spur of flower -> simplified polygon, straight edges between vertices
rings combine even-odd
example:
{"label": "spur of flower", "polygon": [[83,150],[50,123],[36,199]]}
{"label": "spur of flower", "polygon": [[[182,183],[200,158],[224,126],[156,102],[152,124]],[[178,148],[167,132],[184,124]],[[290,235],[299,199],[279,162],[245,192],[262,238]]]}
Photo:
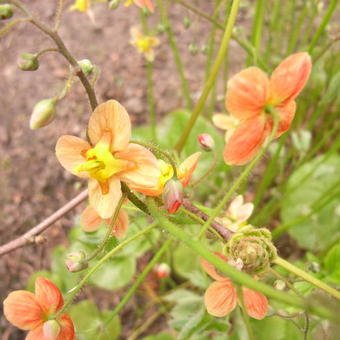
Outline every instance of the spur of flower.
{"label": "spur of flower", "polygon": [[116,101],[110,100],[96,107],[90,118],[88,126],[88,136],[91,144],[75,136],[61,136],[56,145],[56,154],[59,161],[64,168],[77,176],[89,179],[88,186],[90,204],[102,219],[111,218],[122,195],[121,186],[121,181],[126,183],[131,189],[147,195],[153,195],[153,190],[158,183],[160,171],[157,159],[149,150],[142,146],[129,142],[131,134],[131,122],[128,114],[122,105]]}
{"label": "spur of flower", "polygon": [[137,27],[132,27],[130,31],[131,37],[130,44],[134,46],[137,50],[139,53],[143,54],[146,60],[150,62],[154,61],[155,56],[154,49],[156,47],[160,44],[159,38],[148,35],[143,34]]}
{"label": "spur of flower", "polygon": [[[263,71],[256,67],[250,67],[240,72],[230,79],[228,83],[225,103],[230,116],[239,120],[238,124],[226,144],[224,151],[224,159],[227,164],[234,165],[243,165],[252,159],[260,149],[267,137],[271,135],[274,124],[272,113],[276,114],[278,121],[278,128],[275,137],[276,138],[289,129],[295,114],[296,108],[296,104],[295,99],[303,89],[309,77],[312,65],[310,57],[308,53],[302,52],[290,56],[280,63],[269,78]],[[219,125],[221,117],[215,118],[215,124]]]}
{"label": "spur of flower", "polygon": [[[111,222],[112,218],[102,219],[94,209],[91,205],[88,205],[82,213],[80,217],[80,224],[83,230],[87,232],[92,232],[96,230],[103,224],[107,227],[109,227]],[[118,238],[123,238],[126,234],[129,222],[128,214],[122,209],[120,209],[112,231],[112,235],[116,236]]]}
{"label": "spur of flower", "polygon": [[[211,278],[215,280],[207,289],[204,296],[204,303],[209,314],[218,317],[224,317],[234,310],[237,305],[242,303],[239,300],[236,287],[230,279],[219,274],[214,266],[202,258],[201,263],[204,269]],[[243,301],[246,311],[250,317],[260,320],[266,317],[268,309],[268,300],[264,295],[255,291],[245,287],[240,287],[243,295]],[[229,262],[225,256],[219,253],[214,253],[224,261]],[[243,264],[236,264],[240,270]]]}
{"label": "spur of flower", "polygon": [[147,8],[150,12],[154,13],[155,9],[152,0],[127,0],[124,5],[125,6],[127,7],[133,4],[133,3],[137,6],[144,9],[145,8]]}
{"label": "spur of flower", "polygon": [[64,313],[55,319],[52,317],[60,311],[64,304],[63,298],[60,291],[52,282],[47,279],[42,277],[38,277],[35,282],[35,294],[28,291],[20,290],[11,292],[3,302],[4,308],[4,314],[8,321],[17,327],[23,330],[29,331],[25,340],[71,340],[75,339],[75,333],[73,323],[68,314]]}

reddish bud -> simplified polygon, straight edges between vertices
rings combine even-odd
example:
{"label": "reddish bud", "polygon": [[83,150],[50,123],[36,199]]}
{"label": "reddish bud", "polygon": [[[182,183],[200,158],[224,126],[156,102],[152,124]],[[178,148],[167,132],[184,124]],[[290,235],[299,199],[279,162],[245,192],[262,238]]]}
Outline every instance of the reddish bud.
{"label": "reddish bud", "polygon": [[86,256],[84,252],[82,251],[77,251],[69,253],[65,256],[65,264],[67,268],[70,272],[77,272],[87,268],[88,267],[88,263],[86,261]]}
{"label": "reddish bud", "polygon": [[181,205],[183,201],[183,187],[180,181],[176,179],[171,179],[165,184],[163,194],[163,200],[165,208],[167,209],[169,213],[174,213],[178,210]]}
{"label": "reddish bud", "polygon": [[162,263],[156,266],[156,268],[155,272],[156,272],[158,278],[161,279],[166,277],[169,276],[169,275],[171,271],[170,266],[166,263]]}
{"label": "reddish bud", "polygon": [[60,331],[60,326],[56,320],[49,320],[43,324],[43,331],[44,339],[49,340],[55,340],[58,338]]}
{"label": "reddish bud", "polygon": [[198,135],[198,141],[202,149],[208,152],[209,152],[213,150],[215,146],[215,143],[212,137],[208,134],[204,134],[206,133]]}

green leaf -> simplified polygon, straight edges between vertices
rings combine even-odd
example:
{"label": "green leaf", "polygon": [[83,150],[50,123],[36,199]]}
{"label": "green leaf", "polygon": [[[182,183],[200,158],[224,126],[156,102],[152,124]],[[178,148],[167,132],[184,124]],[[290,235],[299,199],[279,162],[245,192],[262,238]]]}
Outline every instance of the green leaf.
{"label": "green leaf", "polygon": [[340,259],[340,244],[337,244],[331,248],[327,254],[324,260],[324,265],[327,276],[327,280],[340,285],[340,265],[339,267]]}
{"label": "green leaf", "polygon": [[163,333],[160,333],[156,335],[152,335],[145,337],[142,338],[142,340],[174,340],[174,339],[170,334],[162,332]]}

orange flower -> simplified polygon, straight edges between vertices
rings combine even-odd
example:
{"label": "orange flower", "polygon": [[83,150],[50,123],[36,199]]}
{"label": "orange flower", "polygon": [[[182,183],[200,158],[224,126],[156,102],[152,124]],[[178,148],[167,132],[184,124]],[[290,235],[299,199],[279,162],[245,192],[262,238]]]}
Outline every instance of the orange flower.
{"label": "orange flower", "polygon": [[4,301],[4,314],[8,321],[17,327],[21,329],[30,331],[26,336],[26,340],[71,340],[75,339],[75,335],[73,323],[70,317],[65,313],[52,322],[51,316],[60,311],[64,303],[63,298],[58,288],[52,282],[47,279],[42,277],[38,277],[35,282],[35,294],[22,290],[11,292]]}
{"label": "orange flower", "polygon": [[152,195],[152,189],[157,185],[160,171],[156,157],[147,149],[139,145],[129,142],[131,134],[131,125],[129,116],[123,106],[116,101],[110,100],[97,107],[90,117],[88,128],[88,136],[94,146],[77,137],[71,136],[63,136],[59,138],[56,147],[56,154],[59,161],[64,168],[77,176],[89,178],[88,188],[90,204],[102,219],[111,218],[122,195],[120,181],[126,182],[131,189],[148,195]]}
{"label": "orange flower", "polygon": [[[205,271],[215,280],[208,288],[205,293],[204,300],[205,305],[209,314],[218,317],[223,317],[233,311],[239,301],[237,294],[237,290],[230,279],[222,276],[218,273],[215,267],[205,260],[201,258],[201,263]],[[249,316],[256,319],[261,320],[266,316],[268,308],[268,301],[265,296],[255,291],[245,287],[242,287],[243,298],[245,307]],[[219,253],[214,253],[223,260],[227,261],[226,257]]]}
{"label": "orange flower", "polygon": [[306,52],[290,55],[273,72],[270,79],[263,71],[256,67],[250,67],[238,73],[229,81],[226,96],[226,107],[232,117],[239,119],[239,124],[226,144],[224,152],[224,159],[226,163],[233,165],[242,165],[246,163],[254,157],[272,131],[273,125],[273,120],[269,112],[269,108],[274,108],[278,115],[279,120],[279,124],[276,138],[289,129],[295,114],[296,106],[295,99],[304,87],[309,77],[312,65],[310,56]]}
{"label": "orange flower", "polygon": [[[91,232],[97,230],[100,226],[102,221],[106,227],[109,227],[112,217],[103,220],[90,205],[82,212],[80,219],[80,223],[83,230],[87,232]],[[127,231],[129,220],[127,213],[122,209],[121,209],[118,214],[112,233],[115,236],[119,238],[124,237]]]}
{"label": "orange flower", "polygon": [[127,7],[131,5],[133,3],[139,7],[142,8],[147,8],[150,12],[154,13],[155,9],[154,10],[154,6],[151,0],[127,0],[124,5]]}

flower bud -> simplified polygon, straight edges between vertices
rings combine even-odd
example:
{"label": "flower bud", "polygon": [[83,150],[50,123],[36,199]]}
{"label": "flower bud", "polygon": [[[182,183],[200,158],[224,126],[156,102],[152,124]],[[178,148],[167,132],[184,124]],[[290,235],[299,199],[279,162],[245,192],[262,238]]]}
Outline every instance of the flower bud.
{"label": "flower bud", "polygon": [[89,59],[83,59],[79,61],[78,62],[78,63],[84,74],[87,76],[91,74],[94,68],[93,64],[92,63]]}
{"label": "flower bud", "polygon": [[45,99],[40,101],[34,106],[33,111],[31,115],[30,122],[30,128],[33,130],[43,127],[47,125],[51,122],[52,122],[55,116],[56,110],[56,103],[57,99],[55,98],[51,98],[49,99]]}
{"label": "flower bud", "polygon": [[11,5],[9,4],[0,4],[0,20],[3,20],[11,18],[13,15],[13,10]]}
{"label": "flower bud", "polygon": [[191,25],[192,20],[188,17],[185,17],[183,20],[183,24],[186,29],[188,29]]}
{"label": "flower bud", "polygon": [[22,54],[21,54],[18,62],[18,66],[21,70],[26,71],[34,71],[38,69],[39,67],[39,63],[38,58],[36,54],[26,53]]}
{"label": "flower bud", "polygon": [[215,143],[212,137],[208,134],[204,134],[206,133],[198,135],[198,141],[200,145],[201,148],[205,151],[209,152],[213,150],[215,146]]}
{"label": "flower bud", "polygon": [[286,283],[282,280],[276,280],[273,285],[275,289],[282,291],[286,288]]}
{"label": "flower bud", "polygon": [[110,0],[108,6],[109,9],[113,10],[117,8],[118,8],[118,7],[120,4],[120,0]]}
{"label": "flower bud", "polygon": [[171,179],[165,184],[163,192],[163,199],[165,208],[167,209],[169,213],[174,213],[178,210],[181,205],[183,201],[183,187],[181,183],[178,179]]}
{"label": "flower bud", "polygon": [[167,28],[167,26],[165,24],[161,23],[160,22],[157,26],[157,32],[161,34],[166,32]]}
{"label": "flower bud", "polygon": [[166,263],[162,263],[158,265],[157,265],[155,270],[158,278],[161,279],[166,277],[169,276],[169,275],[171,271],[170,266]]}
{"label": "flower bud", "polygon": [[88,263],[86,261],[86,256],[84,252],[82,251],[77,251],[69,253],[65,256],[65,264],[67,268],[70,272],[77,272],[87,268],[88,267]]}
{"label": "flower bud", "polygon": [[190,54],[194,56],[195,55],[198,53],[198,45],[195,43],[191,43],[189,46],[189,50]]}
{"label": "flower bud", "polygon": [[58,337],[61,329],[59,323],[55,320],[49,320],[43,324],[43,331],[44,339],[51,340],[56,340]]}

